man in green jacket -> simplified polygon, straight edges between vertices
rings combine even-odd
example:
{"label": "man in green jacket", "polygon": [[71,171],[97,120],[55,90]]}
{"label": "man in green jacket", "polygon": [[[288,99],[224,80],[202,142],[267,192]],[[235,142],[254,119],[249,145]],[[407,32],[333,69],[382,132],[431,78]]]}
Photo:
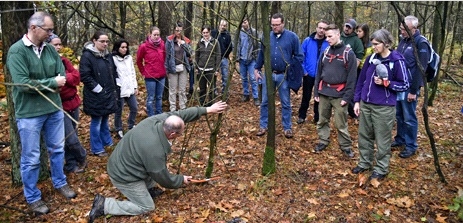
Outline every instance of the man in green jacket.
{"label": "man in green jacket", "polygon": [[364,54],[364,49],[363,45],[361,41],[358,37],[355,31],[356,29],[357,24],[355,20],[354,19],[350,19],[345,23],[343,31],[341,35],[341,39],[344,43],[346,45],[350,45],[351,48],[354,52],[356,56],[357,60],[357,67],[359,64],[361,59],[363,58]]}
{"label": "man in green jacket", "polygon": [[206,114],[217,113],[221,113],[228,107],[225,102],[220,101],[209,107],[194,107],[172,112],[164,113],[150,117],[142,121],[122,138],[108,160],[107,169],[108,174],[113,185],[121,191],[129,200],[119,201],[114,198],[106,198],[99,194],[96,195],[89,216],[89,223],[91,223],[98,217],[106,214],[117,215],[139,215],[154,210],[155,206],[152,197],[155,191],[154,187],[158,184],[167,188],[178,188],[183,184],[188,184],[192,177],[188,176],[171,174],[168,170],[166,164],[167,155],[171,153],[172,140],[182,135],[186,122],[190,122],[196,120]]}
{"label": "man in green jacket", "polygon": [[59,55],[52,45],[44,43],[53,34],[54,24],[51,16],[44,12],[35,12],[28,21],[28,32],[18,41],[11,46],[8,52],[6,64],[15,85],[12,90],[16,121],[21,143],[21,154],[20,169],[25,199],[32,211],[37,215],[49,213],[49,209],[41,197],[41,192],[37,185],[40,169],[40,139],[42,134],[46,145],[50,164],[51,178],[54,188],[67,198],[73,198],[77,195],[68,185],[63,169],[64,161],[64,115],[61,109],[62,105],[58,89],[66,83],[64,66]]}

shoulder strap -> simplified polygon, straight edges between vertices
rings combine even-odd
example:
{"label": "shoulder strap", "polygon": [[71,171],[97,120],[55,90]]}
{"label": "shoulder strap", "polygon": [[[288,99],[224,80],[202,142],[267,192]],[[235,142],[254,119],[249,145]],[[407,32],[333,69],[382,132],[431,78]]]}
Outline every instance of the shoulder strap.
{"label": "shoulder strap", "polygon": [[343,53],[343,58],[346,69],[347,69],[348,65],[348,56],[349,52],[351,49],[350,45],[347,45]]}

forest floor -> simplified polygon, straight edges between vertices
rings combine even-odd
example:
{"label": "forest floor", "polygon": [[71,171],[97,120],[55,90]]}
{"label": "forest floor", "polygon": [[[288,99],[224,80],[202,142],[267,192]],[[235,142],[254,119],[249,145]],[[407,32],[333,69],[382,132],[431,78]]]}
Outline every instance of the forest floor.
{"label": "forest floor", "polygon": [[[255,137],[259,127],[259,110],[252,102],[240,103],[241,85],[238,76],[234,75],[230,89],[229,107],[225,113],[222,125],[218,136],[213,175],[221,178],[202,184],[191,184],[176,190],[169,189],[155,200],[156,210],[140,216],[109,216],[99,218],[95,222],[174,222],[178,223],[187,222],[197,223],[208,222],[223,223],[232,222],[235,217],[247,222],[458,222],[456,213],[449,211],[448,207],[458,195],[463,193],[463,143],[462,124],[463,116],[460,112],[463,100],[462,88],[448,82],[441,82],[434,106],[429,107],[430,127],[435,138],[440,167],[448,183],[442,183],[437,173],[429,140],[424,127],[421,109],[423,98],[419,99],[419,148],[416,155],[408,159],[398,158],[399,151],[393,151],[390,163],[390,172],[386,178],[378,183],[364,181],[370,173],[358,176],[351,173],[351,169],[356,166],[358,158],[357,125],[349,118],[349,128],[356,158],[348,159],[338,150],[336,133],[332,129],[332,141],[327,150],[320,153],[314,153],[317,137],[316,126],[312,121],[312,104],[306,122],[300,125],[296,124],[297,112],[301,99],[301,90],[298,95],[292,93],[292,118],[294,138],[286,139],[283,134],[280,115],[280,105],[277,98],[276,135],[276,173],[266,176],[261,174],[266,137]],[[0,150],[0,222],[86,222],[95,194],[124,199],[123,195],[111,184],[106,171],[107,157],[101,158],[89,155],[86,172],[79,174],[68,174],[68,182],[78,195],[75,199],[67,200],[52,188],[50,178],[39,183],[43,199],[51,209],[49,214],[35,217],[28,211],[21,187],[13,187],[11,183],[11,162],[10,147]],[[176,140],[172,146],[174,153],[168,157],[170,171],[176,174],[180,161],[180,151],[183,146],[187,152],[181,163],[180,172],[198,178],[204,178],[209,152],[209,131],[206,118],[202,118],[196,122],[190,124],[184,135]],[[81,113],[79,132],[82,143],[89,153],[89,117]],[[7,112],[3,109],[0,114],[0,141],[9,141]],[[138,97],[139,107],[138,121],[146,117],[143,89]],[[216,120],[218,115],[211,115],[208,120]],[[113,133],[115,144],[119,141]],[[164,100],[164,111],[168,103]]]}

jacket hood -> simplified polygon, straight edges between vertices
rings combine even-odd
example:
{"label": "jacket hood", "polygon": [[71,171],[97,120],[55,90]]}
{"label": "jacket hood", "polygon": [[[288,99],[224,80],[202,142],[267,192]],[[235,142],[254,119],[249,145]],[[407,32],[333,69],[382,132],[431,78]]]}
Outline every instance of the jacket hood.
{"label": "jacket hood", "polygon": [[[186,42],[184,43],[190,44],[191,40],[188,38],[184,36],[181,38]],[[169,36],[168,35],[167,40],[171,41],[174,40],[175,36],[175,34],[173,34]]]}
{"label": "jacket hood", "polygon": [[341,36],[349,38],[350,37],[357,36],[357,33],[355,32],[350,33],[352,34],[346,35],[344,31],[343,33],[342,31]]}
{"label": "jacket hood", "polygon": [[108,49],[105,49],[104,53],[96,49],[93,42],[89,41],[84,44],[84,48],[83,51],[89,51],[97,57],[104,57],[110,53]]}

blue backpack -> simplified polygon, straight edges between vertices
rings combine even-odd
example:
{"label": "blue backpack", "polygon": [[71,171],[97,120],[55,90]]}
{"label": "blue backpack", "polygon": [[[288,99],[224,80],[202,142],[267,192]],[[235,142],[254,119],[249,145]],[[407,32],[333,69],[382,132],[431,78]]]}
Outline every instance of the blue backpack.
{"label": "blue backpack", "polygon": [[[426,38],[427,37],[421,36],[422,37],[420,41],[419,42],[425,42],[428,46],[430,50],[430,57],[426,68],[423,69],[425,69],[425,73],[427,80],[427,82],[432,82],[438,74],[440,61],[440,57],[435,51],[432,47],[432,46]],[[418,45],[418,41],[417,44]]]}

